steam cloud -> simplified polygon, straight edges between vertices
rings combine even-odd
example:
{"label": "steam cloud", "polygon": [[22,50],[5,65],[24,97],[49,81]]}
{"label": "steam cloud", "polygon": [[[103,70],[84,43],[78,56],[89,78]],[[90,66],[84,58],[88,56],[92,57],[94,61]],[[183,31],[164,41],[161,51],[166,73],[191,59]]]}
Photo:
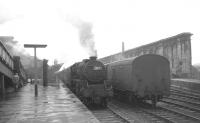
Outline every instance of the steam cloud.
{"label": "steam cloud", "polygon": [[83,46],[87,51],[90,56],[95,56],[97,55],[96,52],[95,48],[94,35],[92,31],[93,25],[91,23],[87,22],[84,21],[79,18],[70,18],[66,20],[69,21],[72,25],[78,29],[79,33],[79,38],[81,46]]}
{"label": "steam cloud", "polygon": [[[0,11],[0,24],[3,24],[10,20],[12,18],[5,17]],[[0,10],[1,12],[1,8]]]}
{"label": "steam cloud", "polygon": [[0,5],[0,24],[3,24],[7,22],[16,18],[14,15],[10,15],[9,11],[7,9],[1,5],[1,2]]}
{"label": "steam cloud", "polygon": [[13,39],[15,38],[11,36],[0,36],[0,40],[2,41],[6,48],[11,54],[12,55],[16,56],[20,56],[21,61],[25,69],[28,68],[33,67],[33,63],[34,57],[29,55],[30,54],[27,54],[23,48],[21,48],[18,42],[19,41],[14,41]]}
{"label": "steam cloud", "polygon": [[18,41],[14,41],[13,39],[15,38],[11,36],[0,36],[0,39],[8,50],[12,55],[19,55],[19,56],[23,54],[25,54],[23,53],[25,52],[22,48],[21,49],[19,44]]}
{"label": "steam cloud", "polygon": [[2,24],[6,22],[7,21],[9,20],[5,18],[2,18],[0,15],[0,24]]}

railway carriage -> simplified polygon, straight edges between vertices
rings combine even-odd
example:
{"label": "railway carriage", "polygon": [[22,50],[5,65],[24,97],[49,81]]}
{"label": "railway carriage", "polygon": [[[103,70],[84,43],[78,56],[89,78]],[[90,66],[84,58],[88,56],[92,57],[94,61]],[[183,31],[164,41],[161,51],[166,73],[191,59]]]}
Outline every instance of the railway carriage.
{"label": "railway carriage", "polygon": [[107,76],[108,80],[112,82],[113,87],[115,96],[125,95],[130,101],[147,100],[151,100],[153,105],[155,106],[158,100],[159,100],[165,96],[169,96],[170,94],[170,72],[169,61],[164,57],[159,55],[151,54],[147,54],[137,57],[133,58],[115,62],[107,64]]}

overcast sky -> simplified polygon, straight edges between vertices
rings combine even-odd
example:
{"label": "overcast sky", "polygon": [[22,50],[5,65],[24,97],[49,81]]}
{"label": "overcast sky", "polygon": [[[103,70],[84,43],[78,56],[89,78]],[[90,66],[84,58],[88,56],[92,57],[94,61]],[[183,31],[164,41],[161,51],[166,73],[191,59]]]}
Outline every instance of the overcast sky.
{"label": "overcast sky", "polygon": [[[22,49],[24,43],[33,43],[48,44],[47,48],[43,49],[38,49],[37,52],[38,57],[42,59],[49,59],[49,64],[52,64],[54,59],[56,59],[60,62],[64,62],[69,65],[76,61],[87,58],[92,54],[89,50],[97,50],[98,57],[104,57],[121,51],[121,42],[125,41],[125,49],[129,49],[149,43],[185,32],[190,32],[193,34],[191,42],[192,44],[192,64],[200,63],[199,43],[200,39],[200,0],[0,0],[0,35],[2,36],[7,35],[14,36],[14,40],[18,41]],[[33,55],[33,49],[26,49],[27,52]],[[89,40],[89,44],[85,43],[84,40]],[[89,46],[94,48],[85,48]]]}

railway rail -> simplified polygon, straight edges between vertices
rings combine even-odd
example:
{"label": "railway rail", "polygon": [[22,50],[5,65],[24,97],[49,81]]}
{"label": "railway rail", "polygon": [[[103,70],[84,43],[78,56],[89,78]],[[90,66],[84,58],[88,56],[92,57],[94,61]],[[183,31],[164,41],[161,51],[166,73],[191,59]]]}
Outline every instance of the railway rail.
{"label": "railway rail", "polygon": [[196,96],[194,96],[187,94],[189,95],[178,92],[171,92],[171,96],[175,96],[179,98],[187,98],[188,100],[192,100],[192,102],[195,101],[199,102],[200,100],[200,98]]}
{"label": "railway rail", "polygon": [[102,123],[131,123],[129,120],[119,114],[115,112],[110,108],[108,107],[109,108],[101,109],[91,109],[92,112],[95,117]]}
{"label": "railway rail", "polygon": [[173,104],[179,106],[184,107],[188,109],[194,110],[195,111],[200,112],[200,103],[196,101],[192,100],[191,101],[186,98],[176,97],[178,98],[174,97],[167,97],[169,98],[162,99],[162,102],[170,104]]}
{"label": "railway rail", "polygon": [[118,102],[115,101],[112,105],[115,105],[116,107],[123,108],[123,110],[129,114],[132,114],[136,116],[139,122],[143,123],[144,122],[149,123],[153,123],[157,122],[162,123],[182,123],[185,120],[185,122],[189,122],[192,120],[187,120],[185,119],[183,120],[182,116],[179,120],[175,119],[177,118],[177,115],[175,114],[170,113],[172,112],[167,112],[166,110],[162,110],[161,108],[158,109],[150,108],[151,106],[147,104],[141,106],[137,106],[135,107],[131,104],[125,104]]}
{"label": "railway rail", "polygon": [[193,111],[193,110],[181,108],[176,106],[177,105],[167,104],[161,105],[160,103],[157,108],[153,108],[148,104],[146,104],[146,103],[139,106],[135,106],[132,104],[123,103],[115,100],[113,100],[108,104],[108,108],[106,109],[96,110],[92,110],[93,114],[103,123],[112,122],[117,122],[132,123],[130,122],[138,123],[142,123],[146,122],[147,123],[153,123],[157,122],[162,123],[199,123],[200,121],[200,113],[196,112]]}
{"label": "railway rail", "polygon": [[180,97],[181,98],[186,97],[184,98],[189,98],[191,100],[195,100],[199,102],[200,100],[200,98],[196,96],[193,96],[191,95],[178,92],[172,92],[171,90],[171,95]]}
{"label": "railway rail", "polygon": [[200,114],[197,109],[196,111],[195,109],[190,107],[190,106],[181,105],[170,101],[166,103],[159,103],[155,109],[149,108],[151,107],[150,104],[142,104],[141,109],[142,110],[145,112],[155,116],[166,121],[166,122],[173,123],[199,123],[200,121]]}
{"label": "railway rail", "polygon": [[200,122],[200,109],[199,94],[193,92],[189,92],[179,89],[175,88],[177,89],[172,89],[172,91],[171,96],[168,97],[161,100],[160,107],[161,108],[167,111],[176,112],[174,113],[181,114],[183,117],[183,115],[188,119],[189,119],[193,120],[189,122]]}
{"label": "railway rail", "polygon": [[199,95],[200,92],[195,91],[191,90],[187,90],[183,88],[180,88],[175,86],[171,86],[171,90],[170,91],[172,95],[177,95],[190,98],[198,100],[200,100],[200,93]]}
{"label": "railway rail", "polygon": [[165,98],[159,102],[157,107],[153,109],[150,105],[145,103],[139,106],[135,106],[132,104],[123,103],[116,100],[112,100],[109,104],[108,102],[108,108],[99,110],[92,110],[93,113],[102,123],[113,122],[113,123],[118,122],[130,123],[131,122],[138,123],[142,123],[144,122],[149,123],[153,123],[157,122],[162,123],[199,123],[200,121],[200,104],[199,99],[200,101],[200,96],[198,93],[192,92],[188,92],[185,90],[180,89],[175,87],[171,87],[171,96]]}
{"label": "railway rail", "polygon": [[189,92],[176,87],[173,87],[172,85],[171,91],[171,95],[169,97],[165,97],[162,101],[162,102],[175,105],[181,107],[183,107],[189,109],[193,111],[200,112],[200,94],[192,92],[189,91]]}
{"label": "railway rail", "polygon": [[113,102],[109,104],[112,108],[113,106],[115,110],[120,110],[120,112],[124,112],[122,113],[127,114],[126,117],[129,117],[127,118],[132,119],[133,122],[134,120],[134,123],[156,123],[154,122],[166,123],[169,121],[165,119],[162,119],[159,117],[148,113],[143,110],[141,110],[143,109],[139,107],[135,107],[131,105],[114,101],[115,102]]}
{"label": "railway rail", "polygon": [[196,112],[193,110],[182,107],[182,108],[176,105],[167,104],[160,106],[156,109],[166,110],[164,111],[168,112],[171,112],[171,114],[175,114],[178,116],[175,116],[184,120],[180,122],[188,122],[192,123],[192,122],[196,123],[195,122],[199,123],[200,121],[200,113],[198,112]]}
{"label": "railway rail", "polygon": [[200,121],[200,120],[197,116],[191,115],[182,110],[181,111],[176,107],[169,106],[163,107],[164,106],[160,107],[155,108],[157,109],[146,108],[142,108],[141,110],[154,116],[158,118],[158,119],[162,119],[164,122],[171,123],[199,123]]}

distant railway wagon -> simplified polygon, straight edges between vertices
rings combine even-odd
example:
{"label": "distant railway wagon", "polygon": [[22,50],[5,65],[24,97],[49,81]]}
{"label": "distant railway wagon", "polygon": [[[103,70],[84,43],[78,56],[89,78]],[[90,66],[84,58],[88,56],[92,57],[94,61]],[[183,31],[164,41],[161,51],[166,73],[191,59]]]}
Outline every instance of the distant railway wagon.
{"label": "distant railway wagon", "polygon": [[106,107],[108,98],[112,96],[113,94],[112,90],[112,86],[106,81],[106,69],[104,65],[104,64],[97,60],[96,61],[96,57],[90,57],[90,59],[86,59],[81,62],[78,62],[69,67],[70,68],[65,69],[59,73],[58,74],[59,78],[64,81],[69,88],[86,104],[88,105],[93,104],[100,104]]}
{"label": "distant railway wagon", "polygon": [[159,55],[151,54],[146,54],[148,55],[144,55],[137,57],[133,58],[115,62],[107,64],[107,79],[112,82],[113,87],[115,96],[125,95],[126,96],[128,100],[132,101],[145,100],[151,100],[153,105],[155,106],[157,102],[158,101],[165,96],[169,96],[170,94],[170,70],[169,61],[164,57]]}

